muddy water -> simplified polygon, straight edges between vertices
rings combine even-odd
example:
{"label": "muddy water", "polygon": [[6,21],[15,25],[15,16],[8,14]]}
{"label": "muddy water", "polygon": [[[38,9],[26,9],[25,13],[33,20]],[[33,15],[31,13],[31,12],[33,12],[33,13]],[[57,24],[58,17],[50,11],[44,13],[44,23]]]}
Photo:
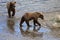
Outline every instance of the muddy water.
{"label": "muddy water", "polygon": [[[54,20],[55,16],[53,15],[60,15],[60,11],[59,13],[60,7],[60,1],[58,0],[14,0],[17,2],[16,7],[17,5],[16,10],[16,14],[14,18],[8,18],[6,6],[6,2],[9,1],[13,1],[11,0],[0,0],[0,40],[60,40],[60,28],[53,28],[52,24],[56,23],[55,22]],[[41,30],[35,31],[33,31],[33,27],[34,28],[32,21],[31,20],[30,25],[32,25],[29,29],[28,31],[27,28],[28,30],[26,23],[23,23],[23,27],[21,28],[19,25],[21,17],[25,12],[35,12],[33,11],[38,11],[39,12],[43,11],[44,13],[43,14],[45,18],[45,20],[48,20],[44,22],[40,19],[38,20],[42,25],[40,29]],[[37,25],[37,27],[38,27],[38,26]]]}

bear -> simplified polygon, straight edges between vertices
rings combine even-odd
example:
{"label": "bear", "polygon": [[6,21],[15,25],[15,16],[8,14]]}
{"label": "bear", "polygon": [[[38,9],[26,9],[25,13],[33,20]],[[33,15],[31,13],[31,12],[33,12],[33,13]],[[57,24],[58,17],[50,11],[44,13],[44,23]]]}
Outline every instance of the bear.
{"label": "bear", "polygon": [[[8,2],[7,5],[7,9],[9,18],[12,17],[14,17],[15,13],[15,9],[16,5],[15,7],[16,2],[15,1],[13,2]],[[12,11],[12,15],[11,13]]]}
{"label": "bear", "polygon": [[31,12],[26,12],[22,17],[20,23],[21,28],[24,21],[25,21],[28,27],[29,26],[30,28],[29,21],[32,20],[33,20],[34,25],[35,27],[37,23],[40,27],[42,25],[38,22],[38,18],[42,18],[40,19],[44,20],[44,15],[42,13],[38,12],[33,12],[29,13]]}

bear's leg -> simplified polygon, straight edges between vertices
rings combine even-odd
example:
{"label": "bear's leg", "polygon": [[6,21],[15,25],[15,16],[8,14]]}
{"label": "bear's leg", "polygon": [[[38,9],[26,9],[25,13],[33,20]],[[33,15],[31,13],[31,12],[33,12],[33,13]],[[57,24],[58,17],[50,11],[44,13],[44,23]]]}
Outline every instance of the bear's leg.
{"label": "bear's leg", "polygon": [[40,26],[42,25],[36,20],[35,23],[36,23]]}
{"label": "bear's leg", "polygon": [[15,9],[14,10],[13,8],[12,13],[13,11],[12,16],[16,15],[15,14]]}
{"label": "bear's leg", "polygon": [[40,27],[36,30],[39,30],[41,28],[41,24],[36,20],[36,22],[39,26]]}
{"label": "bear's leg", "polygon": [[35,31],[36,22],[37,21],[33,20],[34,25],[34,29],[33,30]]}
{"label": "bear's leg", "polygon": [[28,19],[27,21],[26,19],[26,23],[28,27],[30,27]]}
{"label": "bear's leg", "polygon": [[36,22],[37,21],[33,20],[34,24],[34,26],[36,26]]}
{"label": "bear's leg", "polygon": [[22,27],[22,22],[23,24],[24,20],[22,17],[20,24],[20,27]]}
{"label": "bear's leg", "polygon": [[[41,24],[36,20],[34,20],[34,25],[37,25],[36,24],[36,22],[39,26],[38,30],[37,28],[38,31],[41,27]],[[34,26],[34,29],[32,30],[35,30],[35,26]]]}
{"label": "bear's leg", "polygon": [[11,16],[11,11],[12,10],[8,9],[8,13],[9,19]]}
{"label": "bear's leg", "polygon": [[34,21],[34,27],[33,31],[36,31],[36,29],[35,29],[37,25],[36,24],[36,20],[34,18],[33,23]]}

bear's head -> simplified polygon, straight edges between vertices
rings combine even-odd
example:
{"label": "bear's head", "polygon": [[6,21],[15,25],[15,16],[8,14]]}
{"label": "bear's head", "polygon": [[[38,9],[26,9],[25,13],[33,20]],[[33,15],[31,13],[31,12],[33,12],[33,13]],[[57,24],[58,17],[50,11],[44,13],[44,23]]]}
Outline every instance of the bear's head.
{"label": "bear's head", "polygon": [[38,12],[35,12],[38,14],[39,18],[42,18],[40,19],[44,20],[44,15]]}
{"label": "bear's head", "polygon": [[44,20],[44,17],[41,13],[39,17],[43,20]]}
{"label": "bear's head", "polygon": [[16,2],[10,2],[10,6],[11,8],[15,8],[15,6]]}

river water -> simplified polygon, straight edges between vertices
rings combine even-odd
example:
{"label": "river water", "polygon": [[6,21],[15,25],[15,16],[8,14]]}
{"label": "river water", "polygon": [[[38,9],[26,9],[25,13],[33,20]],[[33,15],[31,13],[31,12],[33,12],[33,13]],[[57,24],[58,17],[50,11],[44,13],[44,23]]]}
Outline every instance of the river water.
{"label": "river water", "polygon": [[[54,24],[55,23],[55,19],[54,19],[56,17],[56,15],[60,15],[60,12],[59,11],[60,11],[60,0],[0,0],[0,40],[60,40],[60,28],[58,27],[58,28],[57,27],[56,28],[55,27],[53,28],[52,24]],[[33,31],[33,24],[32,21],[30,23],[32,25],[32,27],[30,27],[28,31],[26,30],[27,28],[25,23],[23,23],[23,27],[21,29],[19,25],[20,22],[20,20],[22,16],[25,12],[34,12],[37,11],[37,12],[42,12],[44,16],[45,20],[48,20],[44,22],[41,19],[38,20],[42,24],[41,29],[35,32],[35,31]],[[14,18],[8,18],[8,14],[7,13],[6,3],[10,1],[16,1],[17,3],[16,3],[16,14]],[[40,20],[40,21],[39,20]]]}

